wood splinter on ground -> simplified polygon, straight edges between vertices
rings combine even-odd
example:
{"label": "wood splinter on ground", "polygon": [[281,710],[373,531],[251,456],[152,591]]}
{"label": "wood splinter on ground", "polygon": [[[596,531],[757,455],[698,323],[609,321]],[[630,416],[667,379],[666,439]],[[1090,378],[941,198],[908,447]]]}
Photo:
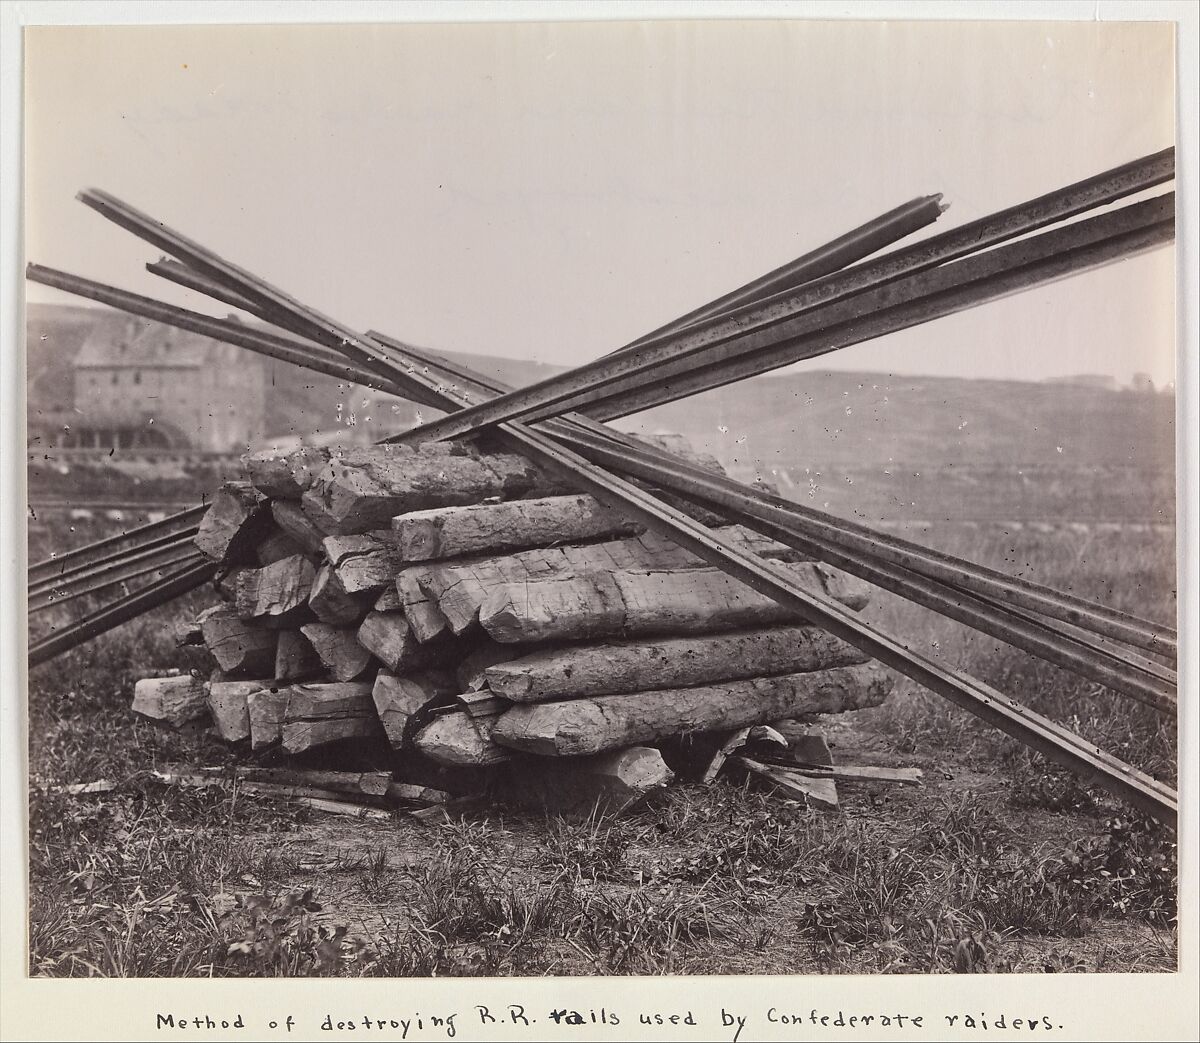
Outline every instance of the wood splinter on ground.
{"label": "wood splinter on ground", "polygon": [[[429,805],[444,802],[448,795],[426,787],[409,786],[393,783],[388,773],[259,768],[250,766],[195,768],[175,765],[150,772],[148,776],[163,784],[207,788],[236,788],[241,794],[261,797],[314,808],[330,813],[363,817],[388,819],[393,816],[382,804],[421,803]],[[108,793],[118,788],[119,783],[112,780],[47,787],[47,792],[60,795],[77,796]]]}
{"label": "wood splinter on ground", "polygon": [[778,766],[765,764],[742,754],[736,754],[730,759],[754,775],[766,780],[775,788],[783,793],[808,805],[825,810],[836,810],[839,805],[836,787],[833,778],[814,778],[803,776]]}
{"label": "wood splinter on ground", "polygon": [[207,684],[199,679],[186,675],[176,677],[146,678],[136,682],[132,707],[134,712],[171,727],[179,728],[203,718],[208,714]]}
{"label": "wood splinter on ground", "polygon": [[922,785],[923,771],[914,767],[898,768],[836,764],[824,735],[807,729],[797,721],[781,721],[775,727],[763,726],[742,729],[730,735],[709,762],[701,778],[702,783],[710,785],[727,765],[732,765],[785,793],[815,807],[832,809],[838,806],[837,782]]}

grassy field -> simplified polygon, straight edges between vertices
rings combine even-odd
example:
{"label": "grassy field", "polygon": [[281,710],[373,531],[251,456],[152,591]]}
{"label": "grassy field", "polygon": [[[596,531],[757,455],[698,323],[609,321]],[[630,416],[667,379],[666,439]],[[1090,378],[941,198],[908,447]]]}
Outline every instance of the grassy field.
{"label": "grassy field", "polygon": [[[885,706],[828,721],[827,735],[841,764],[919,765],[927,780],[922,788],[841,784],[842,814],[823,814],[733,783],[674,786],[660,803],[619,819],[567,820],[497,809],[478,819],[441,826],[341,819],[222,791],[161,787],[147,773],[171,763],[270,762],[270,756],[231,751],[208,736],[162,732],[128,711],[133,680],[185,664],[170,640],[170,623],[194,614],[207,595],[198,593],[33,671],[30,678],[30,969],[36,975],[414,975],[1061,971],[1169,970],[1176,961],[1175,836],[901,678]],[[1169,530],[1072,527],[1022,528],[942,522],[919,535],[933,545],[1154,618],[1174,619],[1174,536]],[[1175,728],[1148,710],[881,594],[867,616],[1081,732],[1139,767],[1174,779]],[[30,535],[39,549],[90,538],[46,517]],[[52,796],[44,786],[97,779],[120,782],[112,793],[89,797]],[[387,767],[365,755],[361,767]]]}

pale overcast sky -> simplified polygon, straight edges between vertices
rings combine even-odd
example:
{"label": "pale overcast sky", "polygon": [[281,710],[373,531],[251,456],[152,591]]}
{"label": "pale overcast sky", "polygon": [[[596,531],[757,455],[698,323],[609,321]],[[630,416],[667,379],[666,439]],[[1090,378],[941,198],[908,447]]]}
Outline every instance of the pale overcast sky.
{"label": "pale overcast sky", "polygon": [[[496,25],[31,29],[27,36],[27,259],[200,308],[203,300],[143,272],[156,252],[73,200],[83,186],[105,188],[340,319],[435,347],[576,364],[594,357],[916,195],[941,191],[951,206],[938,227],[957,224],[1170,145],[1174,138],[1172,26],[1159,23],[756,23],[500,24]],[[1027,379],[1086,372],[1174,378],[1174,251],[1160,251],[809,363],[816,368]],[[30,284],[29,300],[70,299]]]}

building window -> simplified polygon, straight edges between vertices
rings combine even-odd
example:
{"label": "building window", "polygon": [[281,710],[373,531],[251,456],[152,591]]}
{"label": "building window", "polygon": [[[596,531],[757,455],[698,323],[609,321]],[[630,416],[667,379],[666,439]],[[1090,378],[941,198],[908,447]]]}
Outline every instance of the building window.
{"label": "building window", "polygon": [[111,378],[111,383],[116,386],[119,382],[119,372],[114,372]]}
{"label": "building window", "polygon": [[133,377],[133,384],[141,384],[141,375],[140,371],[135,371]]}

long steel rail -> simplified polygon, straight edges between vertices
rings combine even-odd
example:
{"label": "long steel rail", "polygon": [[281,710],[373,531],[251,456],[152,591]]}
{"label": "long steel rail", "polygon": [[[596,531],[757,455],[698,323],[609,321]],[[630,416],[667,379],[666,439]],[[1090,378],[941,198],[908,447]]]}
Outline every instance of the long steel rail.
{"label": "long steel rail", "polygon": [[157,573],[163,574],[185,565],[202,563],[206,559],[199,551],[194,550],[181,554],[177,553],[162,560],[157,560],[149,564],[140,564],[114,569],[90,583],[76,583],[61,591],[54,589],[39,596],[46,600],[37,601],[31,596],[28,611],[31,616],[53,609],[78,598],[96,594]]}
{"label": "long steel rail", "polygon": [[[851,346],[1066,277],[1117,257],[1126,257],[1169,241],[1174,236],[1173,193],[1057,229],[904,279],[773,328],[723,344],[719,350],[698,353],[687,367],[675,363],[651,378],[632,383],[626,382],[537,411],[525,418],[529,423],[572,407],[598,419],[611,420]],[[864,310],[856,313],[853,304],[861,304]]]}
{"label": "long steel rail", "polygon": [[[801,589],[788,573],[728,543],[720,536],[645,491],[591,463],[555,442],[551,437],[518,423],[500,422],[497,429],[503,441],[540,464],[565,475],[585,490],[683,545],[711,563],[908,676],[1033,747],[1089,776],[1149,813],[1174,824],[1177,816],[1177,794],[1168,786],[1088,744],[1084,739],[964,674],[946,668],[854,616],[838,604]],[[301,329],[312,330],[313,338],[380,374],[441,399],[449,410],[461,405],[461,395],[448,391],[414,366],[406,370],[389,360],[381,344],[308,307],[259,278],[113,198],[88,192],[85,196],[116,223],[232,287],[260,306],[279,308]]]}
{"label": "long steel rail", "polygon": [[[810,524],[809,534],[837,542],[965,591],[1018,606],[1156,652],[1173,655],[1176,639],[1172,629],[1024,580],[880,532],[751,490],[734,483],[734,488],[758,500],[764,510],[773,511],[765,520],[777,520],[783,511],[789,524]],[[57,272],[53,284],[100,301],[187,328],[194,313]],[[290,341],[289,360],[322,372],[336,371],[339,376],[379,386],[393,394],[407,394],[406,389],[354,366],[336,362],[336,354],[309,341]],[[621,437],[610,429],[578,417],[572,422],[556,422],[551,428],[580,452],[595,450],[597,436],[608,442]],[[460,371],[438,372],[439,365],[450,366],[437,356],[425,355],[421,363],[444,383],[468,378]],[[666,488],[678,473],[678,461],[661,459],[650,478]],[[384,347],[400,354],[411,349],[380,334],[373,335]],[[238,323],[225,324],[234,343],[241,330]],[[485,382],[476,379],[474,390],[490,391]],[[211,333],[221,335],[220,325],[208,327]],[[41,278],[43,270],[31,271],[31,278]],[[1161,673],[1157,675],[1170,682],[1174,675]],[[694,477],[712,477],[706,471]]]}
{"label": "long steel rail", "polygon": [[705,321],[711,320],[744,306],[755,303],[834,273],[891,245],[937,220],[947,209],[940,192],[912,200],[876,218],[776,269],[668,323],[653,330],[609,354],[621,354]]}
{"label": "long steel rail", "polygon": [[[673,460],[669,471],[661,454],[653,448],[624,438],[619,461],[625,474],[660,483],[672,492],[704,488],[710,506],[753,512],[758,521],[790,526],[817,539],[827,541],[974,594],[1013,605],[1155,653],[1174,656],[1178,643],[1174,629],[1152,622],[932,549],[850,520],[838,518],[709,472],[683,461]],[[572,447],[585,454],[614,453],[610,429],[579,429],[572,433]],[[611,455],[604,462],[615,465],[618,457]]]}
{"label": "long steel rail", "polygon": [[91,543],[42,560],[30,566],[28,571],[31,582],[38,579],[56,577],[64,573],[68,566],[74,567],[80,563],[93,562],[98,554],[123,543],[132,542],[141,545],[142,541],[198,521],[208,509],[207,504],[201,504],[170,516]]}
{"label": "long steel rail", "polygon": [[[1169,180],[1175,171],[1173,149],[1162,152],[957,228],[775,296],[642,344],[636,350],[603,358],[497,398],[474,405],[423,427],[421,437],[431,440],[453,437],[488,425],[522,418],[641,374],[652,380],[662,363],[685,362],[706,349],[779,324],[869,290],[878,290],[888,283],[922,273]],[[105,193],[89,191],[79,198],[118,224],[135,219],[126,206]],[[203,261],[193,266],[205,270]]]}
{"label": "long steel rail", "polygon": [[31,598],[56,589],[62,589],[75,583],[95,579],[108,569],[124,564],[136,563],[156,555],[160,556],[166,551],[171,551],[190,544],[199,529],[193,526],[166,535],[143,541],[133,548],[114,552],[82,562],[58,574],[48,576],[30,583],[28,593]]}
{"label": "long steel rail", "polygon": [[139,616],[203,585],[215,576],[217,566],[210,562],[202,562],[175,570],[159,582],[151,584],[128,596],[32,644],[29,651],[29,666],[37,666],[78,645]]}
{"label": "long steel rail", "polygon": [[[793,286],[848,265],[936,220],[943,211],[939,196],[918,198],[672,322],[655,333],[682,328],[699,319],[715,315],[733,305]],[[299,341],[168,306],[155,300],[31,264],[29,278],[94,299],[120,309],[223,340],[271,357],[348,380],[345,358],[307,340]],[[104,540],[71,553],[70,560],[84,562],[72,570],[61,568],[49,587],[34,584],[30,597],[50,593],[53,598],[29,609],[36,612],[159,570],[160,555],[146,554],[167,540],[144,539],[116,554],[98,558],[97,552],[117,540]],[[306,331],[283,309],[245,298],[240,293],[179,263],[166,259],[146,265],[149,271],[230,304],[283,329]],[[409,365],[414,358],[443,373],[453,388],[458,381],[473,394],[493,395],[494,389],[477,383],[474,375],[437,355],[409,346],[384,349],[392,359]],[[123,617],[119,607],[125,599],[145,600],[141,590],[80,620],[70,633],[83,641],[117,624]],[[393,393],[412,396],[414,389],[399,387],[383,376],[372,382],[356,371],[354,380]],[[189,511],[146,528],[142,535],[192,518]],[[156,562],[149,568],[139,564],[149,556]],[[66,644],[60,641],[54,648],[65,650]],[[428,405],[439,402],[424,396]]]}
{"label": "long steel rail", "polygon": [[[930,574],[934,578],[955,583],[989,596],[999,593],[1031,610],[1045,612],[1057,618],[1090,628],[1115,639],[1127,641],[1150,650],[1172,654],[1176,639],[1169,628],[1147,622],[1026,581],[1012,578],[962,560],[939,555],[913,544],[858,526],[826,518],[835,531],[847,528],[860,537],[894,549],[898,556],[892,562]],[[472,380],[470,376],[438,356],[426,353],[419,357],[423,365],[442,366],[456,380]],[[81,288],[94,298],[128,308],[130,302],[121,298],[120,291],[97,292],[94,285]],[[216,293],[219,286],[215,281],[194,275],[187,280],[193,288]],[[419,350],[377,334],[380,344],[397,352],[415,352]],[[1120,242],[1103,247],[1105,255],[1101,260],[1113,255],[1123,256],[1128,243]],[[142,310],[169,322],[175,317],[154,308]],[[291,358],[298,360],[306,348],[293,342]],[[345,374],[360,380],[381,382],[361,372]],[[338,363],[328,358],[323,370],[338,371]],[[810,512],[809,517],[816,522],[823,517],[817,512]],[[396,393],[405,392],[392,384],[385,389]],[[860,545],[862,550],[878,551],[881,547]],[[226,291],[226,300],[238,299],[236,294]],[[59,279],[57,285],[80,290]],[[915,567],[912,555],[920,555],[922,560]],[[476,381],[472,390],[478,390],[481,385]]]}
{"label": "long steel rail", "polygon": [[[914,199],[763,275],[665,324],[610,353],[610,357],[624,353],[660,337],[675,333],[743,306],[800,286],[847,267],[931,224],[946,210],[939,193]],[[168,280],[264,318],[264,311],[235,291],[201,275],[185,265],[168,259],[146,264],[148,270]]]}
{"label": "long steel rail", "polygon": [[732,481],[675,460],[668,463],[655,454],[597,439],[581,455],[625,476],[638,477],[726,515],[734,520],[924,607],[1144,703],[1165,714],[1176,713],[1177,679],[1172,671],[1146,660],[1131,661],[1128,656],[1048,626],[1046,622],[1014,612],[1001,602],[969,592],[882,559],[873,549],[847,546],[846,542],[816,534],[815,530],[784,511],[762,510],[762,502]]}
{"label": "long steel rail", "polygon": [[[188,328],[201,325],[207,334],[242,342],[244,346],[278,357],[286,347],[285,359],[346,379],[357,380],[396,394],[412,394],[412,387],[399,385],[373,374],[337,361],[336,353],[313,349],[300,342],[281,337],[245,339],[239,325],[214,320],[96,284],[34,267],[29,276],[141,314]],[[954,558],[942,562],[950,567],[974,569],[976,581],[1008,582],[1007,596],[1022,599],[1026,608],[1049,613],[1114,639],[1130,642],[1148,650],[1173,654],[1176,638],[1170,628],[1136,619],[1024,581],[1015,580]],[[1086,253],[1074,252],[1072,263],[1077,267],[1094,265],[1127,255],[1128,250],[1148,244],[1144,237],[1137,242],[1122,237],[1088,245]],[[470,382],[470,376],[438,356],[396,342],[378,338],[395,353],[415,354],[421,367],[434,366],[447,370],[450,381]],[[941,299],[938,307],[944,311],[974,303],[999,291],[994,285],[983,284]],[[1037,269],[1022,268],[1014,277],[1022,285],[1037,277],[1056,278],[1062,273],[1064,261],[1052,255]],[[1169,222],[1161,221],[1151,228],[1119,234],[1149,237],[1149,246],[1170,235]],[[867,319],[874,333],[891,331],[892,321]],[[899,546],[901,542],[867,530],[863,535]],[[466,391],[478,394],[482,387],[477,380]],[[909,553],[924,550],[911,544],[903,548]],[[437,405],[426,394],[420,394],[421,402]],[[925,551],[927,565],[934,552]]]}

